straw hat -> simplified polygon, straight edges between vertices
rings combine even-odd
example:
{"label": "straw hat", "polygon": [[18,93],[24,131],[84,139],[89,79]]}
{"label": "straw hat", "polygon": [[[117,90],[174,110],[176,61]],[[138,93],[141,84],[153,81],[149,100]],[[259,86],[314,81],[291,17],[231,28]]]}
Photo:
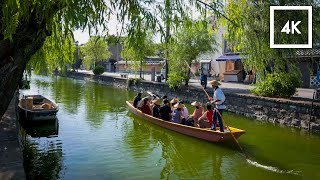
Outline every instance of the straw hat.
{"label": "straw hat", "polygon": [[175,103],[179,102],[179,99],[178,98],[174,98],[169,102],[171,103]]}
{"label": "straw hat", "polygon": [[162,102],[160,99],[156,99],[152,101],[153,103],[157,105],[161,105],[161,101]]}
{"label": "straw hat", "polygon": [[183,108],[185,106],[182,104],[178,103],[174,105],[174,108]]}
{"label": "straw hat", "polygon": [[191,103],[191,105],[197,107],[195,106],[200,106],[200,102],[196,101],[195,101]]}
{"label": "straw hat", "polygon": [[210,84],[213,86],[217,86],[222,85],[216,80],[213,80],[209,81],[209,85]]}

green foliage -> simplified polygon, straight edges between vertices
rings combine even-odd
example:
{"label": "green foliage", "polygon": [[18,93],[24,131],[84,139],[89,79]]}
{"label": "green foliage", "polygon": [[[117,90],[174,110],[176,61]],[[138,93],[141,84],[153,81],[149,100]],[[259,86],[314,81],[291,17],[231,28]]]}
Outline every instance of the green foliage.
{"label": "green foliage", "polygon": [[124,43],[123,49],[121,52],[121,57],[127,61],[131,61],[130,65],[135,71],[139,71],[137,70],[144,65],[144,58],[147,56],[155,55],[155,46],[151,39],[151,35],[145,30],[141,29],[139,33],[139,38],[135,38],[130,40],[129,38],[126,39]]}
{"label": "green foliage", "polygon": [[177,86],[180,87],[183,81],[188,81],[190,77],[190,71],[186,63],[191,65],[192,61],[196,59],[201,53],[210,52],[214,52],[216,49],[212,46],[216,44],[214,33],[208,26],[206,21],[194,21],[186,19],[182,27],[178,29],[172,38],[169,44],[169,51],[168,55],[169,65],[169,75],[168,82],[170,87],[172,88]]}
{"label": "green foliage", "polygon": [[[162,41],[165,35],[164,24],[168,29],[177,27],[181,24],[181,20],[190,12],[190,5],[194,6],[199,12],[204,13],[205,6],[200,2],[192,0],[184,1],[173,1],[167,0],[162,3],[155,1],[137,1],[97,0],[85,1],[87,0],[46,0],[35,0],[31,1],[21,0],[4,0],[0,2],[1,23],[0,24],[0,34],[4,36],[4,39],[19,41],[19,35],[18,31],[22,31],[20,27],[31,29],[34,23],[42,24],[42,29],[35,30],[37,34],[44,33],[48,36],[41,50],[35,49],[30,50],[30,54],[37,53],[32,57],[32,61],[28,66],[29,70],[33,68],[40,73],[46,74],[56,68],[62,69],[64,65],[73,64],[74,58],[72,53],[74,52],[74,44],[73,31],[78,30],[87,30],[91,36],[99,32],[108,32],[112,27],[108,27],[108,23],[113,14],[123,26],[118,37],[121,37],[121,33],[127,33],[129,41],[129,46],[139,50],[141,42],[144,41],[145,31],[156,32],[160,33]],[[86,60],[87,68],[90,63]],[[138,52],[141,56],[143,52]]]}
{"label": "green foliage", "polygon": [[295,73],[291,73],[282,72],[278,73],[268,74],[265,79],[266,80],[260,81],[258,82],[256,86],[252,91],[255,94],[260,96],[277,97],[289,97],[295,94],[296,90],[296,88],[300,87],[301,83],[301,77]]}
{"label": "green foliage", "polygon": [[[320,19],[320,3],[316,0],[293,0],[281,1],[267,0],[263,1],[247,0],[236,0],[228,2],[227,10],[228,18],[232,21],[226,21],[227,29],[226,37],[233,50],[245,55],[245,61],[243,61],[247,70],[250,70],[253,66],[261,75],[262,80],[267,73],[265,68],[271,64],[275,65],[273,70],[278,71],[288,65],[296,65],[297,60],[296,57],[295,49],[291,48],[274,49],[270,48],[270,12],[270,6],[284,6],[288,5],[301,6],[313,6],[313,27],[312,32],[320,32],[320,24],[318,23]],[[306,36],[302,34],[298,36],[283,36],[283,33],[275,33],[275,38],[279,42],[277,43],[286,42],[287,44],[296,42]],[[291,14],[277,14],[276,12],[275,24],[281,25],[283,20],[293,20],[297,18],[297,15]],[[313,41],[319,38],[319,34],[314,33]],[[299,15],[299,20],[307,22],[305,18]]]}
{"label": "green foliage", "polygon": [[99,66],[97,66],[93,69],[93,73],[96,75],[102,75],[100,74],[104,73],[105,70],[103,66],[97,65]]}
{"label": "green foliage", "polygon": [[46,75],[52,73],[54,69],[58,69],[63,70],[64,66],[73,63],[74,59],[75,46],[72,39],[72,35],[64,36],[61,25],[56,23],[51,36],[47,37],[42,48],[35,53],[31,58],[27,67],[29,70],[33,67],[37,74],[42,74]]}
{"label": "green foliage", "polygon": [[141,80],[137,78],[129,78],[127,81],[127,87],[129,87],[133,85],[137,85],[137,83]]}
{"label": "green foliage", "polygon": [[92,65],[95,66],[96,64],[97,63],[107,59],[111,57],[112,53],[108,50],[108,46],[105,39],[102,37],[95,36],[91,36],[89,40],[85,45],[83,49],[84,58],[83,63],[86,69],[90,69]]}

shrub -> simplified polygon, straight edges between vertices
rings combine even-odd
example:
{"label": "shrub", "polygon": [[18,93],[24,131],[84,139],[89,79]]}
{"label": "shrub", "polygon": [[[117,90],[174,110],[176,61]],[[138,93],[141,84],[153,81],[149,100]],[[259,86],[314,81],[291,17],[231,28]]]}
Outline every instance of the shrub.
{"label": "shrub", "polygon": [[99,65],[100,66],[96,66],[93,70],[93,73],[96,75],[102,75],[100,74],[104,73],[104,67]]}
{"label": "shrub", "polygon": [[127,81],[127,87],[129,87],[133,85],[137,85],[140,80],[141,79],[135,78],[129,78]]}
{"label": "shrub", "polygon": [[291,73],[287,73],[282,72],[278,73],[268,74],[264,80],[257,83],[255,88],[252,90],[252,93],[260,96],[277,97],[288,97],[292,96],[296,92],[296,88],[300,87],[301,83],[302,83],[299,75]]}

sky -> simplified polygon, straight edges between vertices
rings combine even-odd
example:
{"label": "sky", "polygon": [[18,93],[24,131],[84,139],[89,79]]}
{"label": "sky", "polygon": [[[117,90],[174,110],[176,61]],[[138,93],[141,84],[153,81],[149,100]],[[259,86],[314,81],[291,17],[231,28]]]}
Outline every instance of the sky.
{"label": "sky", "polygon": [[[119,34],[122,26],[122,24],[118,22],[115,15],[111,15],[110,20],[108,24],[109,30],[109,34],[112,35],[117,35],[117,31]],[[81,44],[86,44],[84,43],[88,42],[90,36],[88,31],[77,30],[73,32],[74,34],[75,41],[78,41],[80,45]],[[99,32],[100,34],[105,35],[106,33]]]}
{"label": "sky", "polygon": [[[120,32],[122,25],[123,24],[118,22],[115,14],[112,14],[110,17],[109,24],[108,22],[109,35],[113,35],[117,36]],[[73,32],[74,34],[75,41],[78,41],[80,45],[81,44],[85,44],[87,42],[88,42],[90,36],[88,31],[77,30]],[[191,11],[193,19],[194,18],[196,18],[200,16],[200,14],[199,12],[195,12],[195,10],[193,10]],[[160,35],[161,34],[158,34],[154,36],[154,41],[158,43],[159,43],[161,38]],[[106,33],[99,32],[100,35],[106,35]],[[123,36],[127,34],[123,33],[121,35]],[[128,23],[128,21],[124,22],[127,23]]]}

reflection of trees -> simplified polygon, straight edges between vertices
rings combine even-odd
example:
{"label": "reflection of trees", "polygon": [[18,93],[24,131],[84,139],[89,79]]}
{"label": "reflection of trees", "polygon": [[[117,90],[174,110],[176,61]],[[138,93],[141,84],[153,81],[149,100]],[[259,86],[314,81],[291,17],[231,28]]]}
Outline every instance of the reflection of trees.
{"label": "reflection of trees", "polygon": [[161,157],[158,164],[164,164],[160,176],[161,179],[169,179],[177,177],[181,179],[213,179],[222,179],[221,175],[224,170],[222,167],[222,158],[230,151],[222,145],[218,147],[212,144],[194,138],[190,138],[185,136],[157,126],[144,121],[133,115],[133,128],[129,129],[125,128],[124,142],[129,145],[134,157],[139,156],[139,157],[143,156],[148,157],[156,146],[160,145],[161,149]]}
{"label": "reflection of trees", "polygon": [[141,124],[141,122],[135,120],[131,123],[133,123],[133,128],[124,127],[124,131],[125,131],[124,141],[130,148],[132,153],[132,157],[137,158],[150,155],[151,152],[156,148],[157,144],[156,140],[152,138],[152,131],[150,131],[148,127]]}
{"label": "reflection of trees", "polygon": [[24,166],[26,174],[27,179],[59,179],[59,174],[62,168],[62,155],[63,157],[62,148],[62,143],[54,138],[44,138],[34,139],[28,136],[23,128],[21,128],[21,134],[23,138],[23,152]]}
{"label": "reflection of trees", "polygon": [[67,79],[67,78],[54,77],[54,83],[52,83],[52,85],[53,97],[56,102],[63,102],[65,109],[70,113],[75,114],[78,112],[78,108],[80,104],[82,96],[83,88],[83,83],[78,81],[78,80]]}
{"label": "reflection of trees", "polygon": [[103,122],[104,117],[106,114],[106,112],[119,112],[124,111],[126,110],[126,106],[125,102],[127,99],[128,94],[126,90],[119,89],[110,87],[111,86],[99,85],[101,84],[87,82],[84,91],[84,96],[86,104],[86,111],[87,119],[92,125],[96,127],[101,125]]}

